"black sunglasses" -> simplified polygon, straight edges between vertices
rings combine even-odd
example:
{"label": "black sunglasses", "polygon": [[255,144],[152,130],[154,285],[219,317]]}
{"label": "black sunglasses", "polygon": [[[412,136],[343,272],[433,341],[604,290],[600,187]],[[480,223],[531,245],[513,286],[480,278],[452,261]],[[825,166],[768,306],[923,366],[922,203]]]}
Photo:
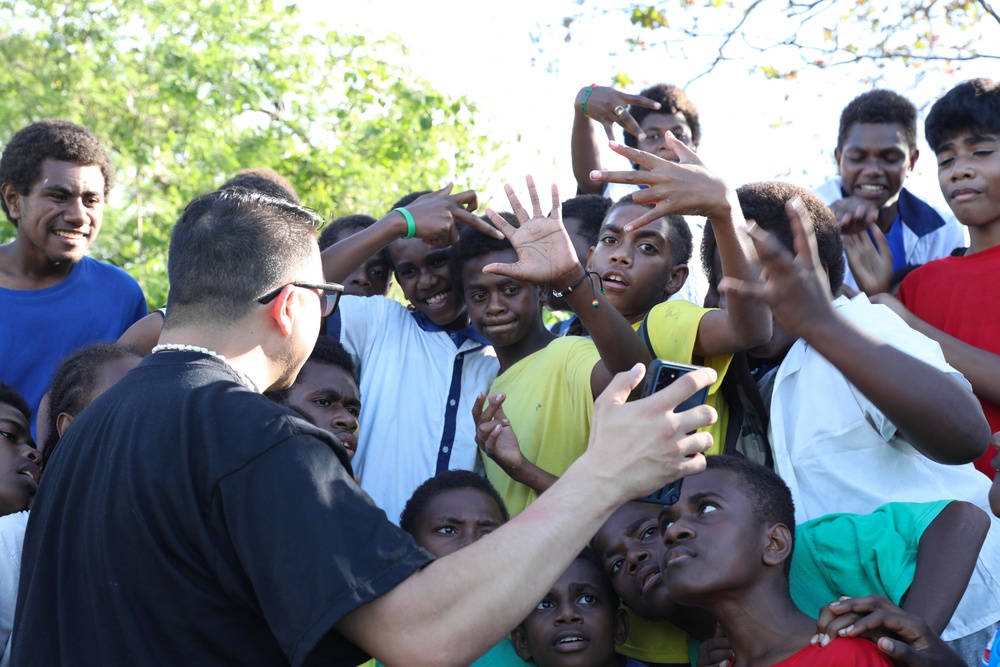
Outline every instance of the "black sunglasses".
{"label": "black sunglasses", "polygon": [[301,288],[320,290],[320,299],[323,318],[327,317],[335,311],[344,290],[344,286],[336,283],[326,283],[320,284],[293,282],[281,286],[259,298],[258,303],[263,304],[270,303],[286,286],[290,285]]}

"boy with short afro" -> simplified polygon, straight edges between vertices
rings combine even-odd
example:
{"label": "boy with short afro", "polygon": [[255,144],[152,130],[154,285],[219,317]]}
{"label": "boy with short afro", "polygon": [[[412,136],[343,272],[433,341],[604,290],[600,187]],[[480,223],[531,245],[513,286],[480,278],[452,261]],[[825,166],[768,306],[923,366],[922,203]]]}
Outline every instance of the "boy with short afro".
{"label": "boy with short afro", "polygon": [[[850,270],[845,277],[845,284],[872,294],[889,288],[891,280],[868,267],[862,259],[866,254],[876,258],[875,247],[891,254],[891,267],[886,267],[888,275],[897,274],[906,268],[947,256],[955,249],[965,245],[965,233],[952,215],[940,212],[904,187],[906,177],[913,168],[919,155],[916,134],[917,109],[908,99],[890,90],[879,89],[863,93],[852,100],[842,111],[834,156],[838,166],[839,176],[817,189],[816,194],[832,209],[843,229]],[[871,238],[863,232],[870,227]]]}

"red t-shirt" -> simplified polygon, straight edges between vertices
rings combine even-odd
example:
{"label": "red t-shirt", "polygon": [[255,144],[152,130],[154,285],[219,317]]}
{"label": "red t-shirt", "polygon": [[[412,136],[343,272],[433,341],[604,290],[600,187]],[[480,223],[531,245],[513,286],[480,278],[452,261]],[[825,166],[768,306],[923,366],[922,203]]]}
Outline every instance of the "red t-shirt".
{"label": "red t-shirt", "polygon": [[[772,667],[806,667],[894,667],[892,662],[880,652],[874,643],[866,639],[854,638],[836,638],[825,647],[821,647],[817,644],[807,646],[791,656],[773,665]],[[733,667],[735,660],[729,662],[729,667]]]}
{"label": "red t-shirt", "polygon": [[[900,285],[898,297],[908,310],[932,326],[970,345],[995,354],[1000,354],[1000,292],[997,288],[997,277],[1000,272],[1000,246],[962,257],[948,257],[930,262],[909,274]],[[979,398],[992,432],[1000,431],[1000,405]],[[996,453],[988,446],[986,451],[974,464],[992,479],[995,474],[989,463]]]}

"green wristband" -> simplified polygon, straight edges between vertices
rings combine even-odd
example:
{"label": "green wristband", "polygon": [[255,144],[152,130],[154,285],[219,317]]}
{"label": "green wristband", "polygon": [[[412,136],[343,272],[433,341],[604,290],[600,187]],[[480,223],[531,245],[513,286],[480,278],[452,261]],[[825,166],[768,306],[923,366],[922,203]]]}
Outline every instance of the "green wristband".
{"label": "green wristband", "polygon": [[586,108],[587,102],[592,92],[597,86],[597,84],[592,84],[584,91],[581,103],[581,114],[587,117]]}
{"label": "green wristband", "polygon": [[414,237],[416,232],[416,227],[414,219],[410,212],[405,207],[397,207],[399,208],[392,209],[401,213],[406,220],[407,224],[407,234],[402,238],[406,239],[410,239]]}

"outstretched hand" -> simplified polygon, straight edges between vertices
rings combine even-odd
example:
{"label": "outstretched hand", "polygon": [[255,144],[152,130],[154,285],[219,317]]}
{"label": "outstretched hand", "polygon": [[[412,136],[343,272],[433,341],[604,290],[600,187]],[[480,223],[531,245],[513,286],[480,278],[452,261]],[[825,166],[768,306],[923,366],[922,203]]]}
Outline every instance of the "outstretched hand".
{"label": "outstretched hand", "polygon": [[465,224],[496,238],[502,238],[498,231],[479,217],[472,213],[479,205],[474,189],[451,195],[453,184],[449,183],[443,189],[423,195],[405,207],[414,219],[415,237],[423,239],[427,244],[442,247],[454,244],[458,239],[458,233],[455,227],[456,222]]}
{"label": "outstretched hand", "polygon": [[889,291],[893,273],[893,257],[887,240],[876,224],[869,227],[870,233],[844,234],[845,252],[851,272],[861,290],[870,296],[876,294]]}
{"label": "outstretched hand", "polygon": [[721,292],[763,302],[768,305],[780,325],[788,332],[798,337],[806,337],[810,328],[821,327],[834,313],[828,276],[819,258],[817,244],[811,220],[802,200],[797,196],[787,202],[785,207],[791,223],[795,252],[794,256],[772,235],[751,222],[749,232],[763,267],[763,282],[748,282],[725,276],[718,286]]}
{"label": "outstretched hand", "polygon": [[573,281],[581,271],[579,260],[561,219],[561,206],[557,186],[552,184],[552,208],[547,215],[543,213],[533,178],[529,174],[526,178],[532,212],[528,213],[509,184],[505,185],[505,192],[520,226],[515,228],[492,209],[487,209],[487,215],[501,233],[511,241],[519,260],[512,264],[493,263],[483,267],[483,272],[502,275],[518,280],[557,287],[563,287]]}
{"label": "outstretched hand", "polygon": [[[684,375],[669,386],[648,397],[628,402],[629,396],[645,376],[645,366],[638,364],[629,371],[616,374],[595,402],[589,446],[581,460],[591,475],[608,479],[609,486],[619,493],[621,502],[644,496],[681,477],[703,471],[707,462],[702,454],[713,446],[712,434],[696,431],[715,422],[718,417],[713,407],[702,405],[679,412],[673,410],[701,389],[710,386],[717,378],[716,372],[709,368],[701,368]],[[623,450],[622,443],[629,443]]]}
{"label": "outstretched hand", "polygon": [[[642,96],[626,94],[609,87],[598,86],[580,89],[574,104],[577,110],[581,110],[584,95],[589,88],[586,105],[586,116],[600,123],[604,127],[609,141],[614,139],[613,125],[617,124],[622,125],[623,129],[641,140],[645,138],[645,134],[639,125],[628,111],[628,106],[633,105],[658,110],[662,107],[660,103]],[[621,113],[616,113],[616,109],[622,109]]]}
{"label": "outstretched hand", "polygon": [[904,611],[885,598],[875,595],[858,598],[843,598],[824,607],[817,622],[817,632],[811,643],[827,644],[835,637],[864,637],[876,642],[879,649],[899,664],[911,667],[959,667],[965,664],[927,625],[920,617]]}
{"label": "outstretched hand", "polygon": [[725,183],[705,166],[698,156],[686,145],[668,132],[666,137],[667,145],[678,157],[678,162],[673,162],[649,153],[613,142],[609,144],[613,150],[646,170],[612,171],[599,170],[591,172],[591,179],[598,182],[606,182],[647,185],[648,187],[633,193],[632,198],[638,204],[654,204],[654,208],[626,226],[625,231],[630,232],[667,215],[675,214],[688,215],[697,215],[711,218],[732,212],[730,192]]}
{"label": "outstretched hand", "polygon": [[832,203],[828,206],[834,214],[841,228],[842,233],[846,236],[859,235],[877,222],[880,214],[880,209],[871,201],[855,197],[847,197]]}

